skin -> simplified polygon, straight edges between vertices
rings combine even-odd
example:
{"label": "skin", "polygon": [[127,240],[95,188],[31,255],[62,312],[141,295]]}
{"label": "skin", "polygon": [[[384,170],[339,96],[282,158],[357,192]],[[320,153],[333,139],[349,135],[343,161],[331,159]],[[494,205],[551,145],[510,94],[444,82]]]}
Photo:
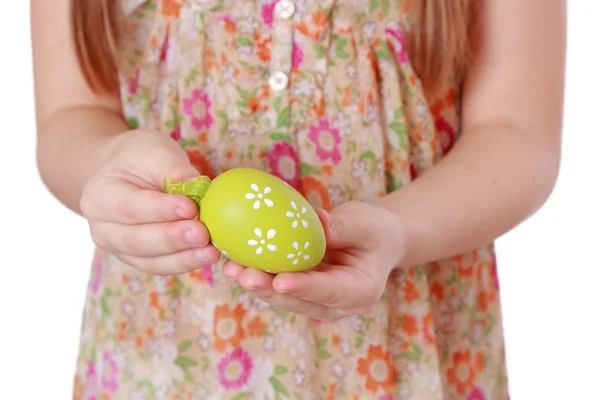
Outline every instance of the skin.
{"label": "skin", "polygon": [[[474,54],[462,95],[462,133],[451,153],[412,184],[382,198],[377,204],[347,203],[328,212],[317,210],[326,229],[328,249],[324,262],[312,271],[274,276],[229,262],[224,265],[224,274],[276,307],[328,322],[370,309],[383,293],[389,274],[394,270],[446,258],[485,245],[520,224],[544,204],[554,188],[560,165],[566,38],[566,0],[490,0],[483,3]],[[169,175],[181,179],[195,176],[181,149],[160,133],[129,131],[122,119],[117,95],[107,98],[96,97],[85,88],[67,39],[66,0],[49,3],[39,0],[32,2],[32,15],[39,143],[39,168],[44,181],[59,200],[88,219],[94,241],[136,267],[158,274],[180,274],[208,263],[214,249],[208,242],[208,231],[194,216],[197,210],[189,199],[160,194],[162,177]],[[186,240],[187,231],[199,237],[194,245]]]}

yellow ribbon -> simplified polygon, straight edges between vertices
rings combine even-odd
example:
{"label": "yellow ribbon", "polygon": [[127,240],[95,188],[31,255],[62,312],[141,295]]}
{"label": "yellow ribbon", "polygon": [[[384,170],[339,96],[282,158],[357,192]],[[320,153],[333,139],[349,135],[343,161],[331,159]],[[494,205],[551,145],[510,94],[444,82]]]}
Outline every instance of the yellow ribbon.
{"label": "yellow ribbon", "polygon": [[181,182],[168,177],[163,180],[163,191],[168,194],[178,194],[183,195],[193,200],[200,209],[200,203],[211,183],[211,179],[206,176],[200,176],[192,180],[183,182]]}

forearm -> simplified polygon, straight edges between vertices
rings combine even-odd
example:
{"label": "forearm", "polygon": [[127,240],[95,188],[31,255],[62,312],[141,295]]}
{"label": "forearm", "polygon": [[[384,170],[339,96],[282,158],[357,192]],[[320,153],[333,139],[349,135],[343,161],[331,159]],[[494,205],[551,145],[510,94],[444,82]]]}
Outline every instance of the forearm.
{"label": "forearm", "polygon": [[37,152],[38,167],[42,180],[56,198],[76,213],[80,213],[79,201],[85,184],[98,169],[111,151],[121,139],[123,133],[130,129],[121,116],[109,110],[98,107],[82,108],[65,109],[51,116],[39,126]]}
{"label": "forearm", "polygon": [[445,258],[486,245],[513,228],[538,210],[548,198],[554,186],[558,170],[559,156],[556,151],[548,150],[527,135],[511,127],[495,126],[482,128],[470,132],[458,141],[454,149],[440,162],[409,185],[384,197],[380,203],[399,216],[405,230],[407,253],[401,266],[417,265]]}

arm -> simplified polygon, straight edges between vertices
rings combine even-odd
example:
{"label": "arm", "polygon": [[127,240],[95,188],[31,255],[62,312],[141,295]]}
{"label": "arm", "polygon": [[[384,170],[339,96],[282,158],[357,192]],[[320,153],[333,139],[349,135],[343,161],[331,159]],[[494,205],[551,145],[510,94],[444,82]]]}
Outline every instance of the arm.
{"label": "arm", "polygon": [[89,90],[79,69],[71,39],[69,15],[69,0],[46,1],[42,0],[32,0],[31,5],[31,15],[38,143],[37,150],[38,166],[42,180],[53,194],[68,207],[77,213],[81,213],[79,202],[85,184],[121,138],[117,135],[130,130],[122,117],[118,93],[108,96],[97,96]]}
{"label": "arm", "polygon": [[402,264],[408,266],[445,258],[487,244],[516,226],[540,208],[549,196],[554,186],[559,169],[562,122],[565,58],[565,0],[488,0],[483,3],[478,39],[475,44],[475,59],[466,79],[463,98],[462,135],[451,152],[435,166],[410,185],[383,198],[382,205],[400,217],[404,224],[407,253]]}

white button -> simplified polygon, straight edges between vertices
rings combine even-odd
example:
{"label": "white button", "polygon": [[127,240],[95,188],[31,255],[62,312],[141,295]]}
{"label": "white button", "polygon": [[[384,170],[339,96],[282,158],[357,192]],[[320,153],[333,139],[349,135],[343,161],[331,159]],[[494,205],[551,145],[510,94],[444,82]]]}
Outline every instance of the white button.
{"label": "white button", "polygon": [[294,14],[295,10],[295,5],[293,1],[291,0],[281,0],[277,3],[275,11],[279,14],[282,19],[289,19]]}
{"label": "white button", "polygon": [[273,90],[278,92],[283,90],[287,88],[289,80],[288,76],[283,72],[281,71],[276,71],[270,76],[269,80],[269,84],[270,86]]}

